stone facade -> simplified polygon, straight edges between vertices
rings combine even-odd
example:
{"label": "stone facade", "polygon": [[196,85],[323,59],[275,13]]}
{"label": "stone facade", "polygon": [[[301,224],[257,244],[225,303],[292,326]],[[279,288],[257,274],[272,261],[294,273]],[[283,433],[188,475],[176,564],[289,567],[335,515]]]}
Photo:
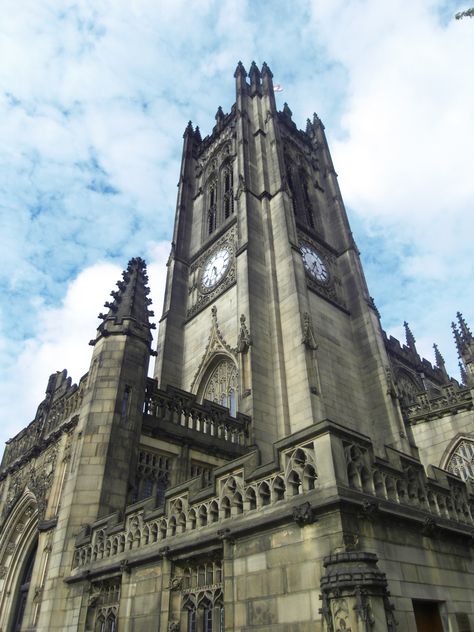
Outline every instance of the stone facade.
{"label": "stone facade", "polygon": [[[0,630],[128,632],[321,631],[329,632],[474,631],[474,498],[472,487],[474,479],[474,338],[460,313],[453,328],[462,364],[463,384],[449,377],[437,347],[435,367],[419,356],[413,334],[406,323],[406,345],[386,336],[365,283],[320,119],[315,115],[304,131],[296,129],[289,106],[276,110],[270,68],[252,65],[248,75],[240,62],[235,72],[236,101],[228,115],[218,108],[213,134],[203,139],[190,122],[185,131],[175,224],[157,354],[151,348],[147,270],[142,259],[132,259],[112,295],[94,339],[90,369],[76,387],[63,371],[52,376],[33,422],[7,443],[0,471]],[[150,356],[157,355],[153,380],[147,377]]]}

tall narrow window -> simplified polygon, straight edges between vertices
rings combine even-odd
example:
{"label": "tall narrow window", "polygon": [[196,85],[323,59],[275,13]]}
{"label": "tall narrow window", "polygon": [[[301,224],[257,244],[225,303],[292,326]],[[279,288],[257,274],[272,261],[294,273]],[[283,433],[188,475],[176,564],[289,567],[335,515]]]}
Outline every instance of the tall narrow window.
{"label": "tall narrow window", "polygon": [[224,169],[223,174],[223,201],[224,219],[227,219],[233,212],[233,181],[232,166],[230,165]]}
{"label": "tall narrow window", "polygon": [[204,610],[203,617],[203,632],[212,632],[212,608],[209,604]]}
{"label": "tall narrow window", "polygon": [[230,414],[235,416],[237,408],[237,403],[236,395],[238,383],[238,379],[237,368],[232,360],[225,359],[219,362],[214,369],[210,376],[204,393],[203,398],[220,404],[230,409]]}
{"label": "tall narrow window", "polygon": [[24,615],[33,569],[37,547],[36,545],[30,553],[24,567],[19,586],[16,601],[14,621],[14,624],[12,628],[13,632],[19,632],[22,627],[22,623]]}
{"label": "tall narrow window", "polygon": [[308,182],[306,174],[302,170],[300,175],[302,191],[303,199],[303,203],[306,215],[307,221],[310,227],[314,229],[315,227],[313,211],[308,191]]}
{"label": "tall narrow window", "polygon": [[192,609],[188,611],[188,613],[187,632],[196,632],[196,609]]}
{"label": "tall narrow window", "polygon": [[215,230],[217,225],[217,199],[216,183],[212,181],[209,185],[209,196],[208,219],[208,234],[212,234]]}

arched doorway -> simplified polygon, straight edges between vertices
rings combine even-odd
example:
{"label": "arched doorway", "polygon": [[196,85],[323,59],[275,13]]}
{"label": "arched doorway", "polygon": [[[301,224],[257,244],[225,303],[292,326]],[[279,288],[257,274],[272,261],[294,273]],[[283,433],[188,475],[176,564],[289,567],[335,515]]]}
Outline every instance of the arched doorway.
{"label": "arched doorway", "polygon": [[11,632],[20,632],[26,607],[28,595],[37,549],[37,539],[24,563],[16,591],[16,596],[14,600],[14,605],[11,629]]}
{"label": "arched doorway", "polygon": [[34,564],[38,547],[38,508],[36,498],[27,487],[21,496],[9,512],[0,531],[0,567],[3,571],[0,575],[0,630],[7,632],[16,632],[31,623],[26,619],[29,615],[33,591],[29,589],[32,581],[35,582]]}

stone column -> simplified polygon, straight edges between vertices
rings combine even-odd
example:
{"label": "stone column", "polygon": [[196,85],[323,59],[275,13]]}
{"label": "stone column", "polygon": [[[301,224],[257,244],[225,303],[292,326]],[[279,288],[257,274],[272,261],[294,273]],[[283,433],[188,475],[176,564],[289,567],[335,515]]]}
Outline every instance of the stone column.
{"label": "stone column", "polygon": [[321,577],[322,605],[321,612],[324,632],[395,632],[397,624],[394,615],[389,593],[387,589],[387,582],[385,574],[377,568],[377,554],[360,551],[352,551],[330,555],[324,558],[325,574]]}
{"label": "stone column", "polygon": [[234,541],[229,529],[223,529],[217,532],[223,543],[222,574],[223,595],[224,609],[224,628],[225,632],[230,632],[234,630],[234,598],[233,577],[234,573],[233,562],[233,551]]}

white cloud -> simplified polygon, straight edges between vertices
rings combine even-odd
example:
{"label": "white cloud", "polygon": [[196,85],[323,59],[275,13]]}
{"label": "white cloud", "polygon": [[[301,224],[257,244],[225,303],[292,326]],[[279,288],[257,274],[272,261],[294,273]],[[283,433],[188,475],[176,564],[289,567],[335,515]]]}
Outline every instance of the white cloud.
{"label": "white cloud", "polygon": [[[67,366],[76,380],[88,367],[74,368],[74,360],[90,353],[87,343],[96,327],[95,316],[111,288],[106,271],[138,254],[152,260],[149,273],[153,291],[156,261],[164,261],[167,245],[155,252],[149,240],[168,240],[171,234],[181,147],[181,135],[189,118],[208,134],[219,103],[228,112],[234,99],[233,71],[237,62],[267,61],[286,91],[276,97],[280,106],[287,99],[299,127],[315,109],[326,125],[334,161],[365,259],[371,289],[390,331],[405,319],[410,321],[421,351],[430,356],[431,339],[451,347],[449,323],[458,307],[474,323],[471,249],[473,188],[474,90],[470,79],[474,45],[474,20],[448,21],[460,4],[431,0],[323,0],[289,5],[281,0],[261,6],[253,2],[121,0],[62,2],[58,0],[7,0],[2,15],[0,46],[0,234],[0,292],[5,299],[0,312],[0,348],[6,359],[6,389],[17,398],[4,400],[0,414],[9,428],[24,426],[42,397],[49,373]],[[97,288],[97,300],[89,290],[78,290],[84,310],[90,304],[90,316],[63,330],[63,322],[73,318],[73,290],[87,277]]]}
{"label": "white cloud", "polygon": [[[17,344],[15,357],[10,358],[8,369],[0,384],[0,417],[3,421],[0,430],[0,445],[13,436],[33,418],[37,407],[43,398],[49,375],[66,368],[73,381],[77,383],[82,375],[88,371],[92,350],[88,343],[95,335],[95,331],[99,323],[97,313],[104,311],[103,304],[121,276],[121,267],[105,262],[99,262],[81,271],[68,285],[64,299],[58,307],[48,307],[35,300],[33,307],[36,314],[36,334]],[[155,317],[152,321],[158,322],[161,312],[165,281],[166,262],[169,252],[169,243],[151,241],[147,246],[149,263],[147,267]],[[5,340],[0,338],[0,350],[6,351]]]}

